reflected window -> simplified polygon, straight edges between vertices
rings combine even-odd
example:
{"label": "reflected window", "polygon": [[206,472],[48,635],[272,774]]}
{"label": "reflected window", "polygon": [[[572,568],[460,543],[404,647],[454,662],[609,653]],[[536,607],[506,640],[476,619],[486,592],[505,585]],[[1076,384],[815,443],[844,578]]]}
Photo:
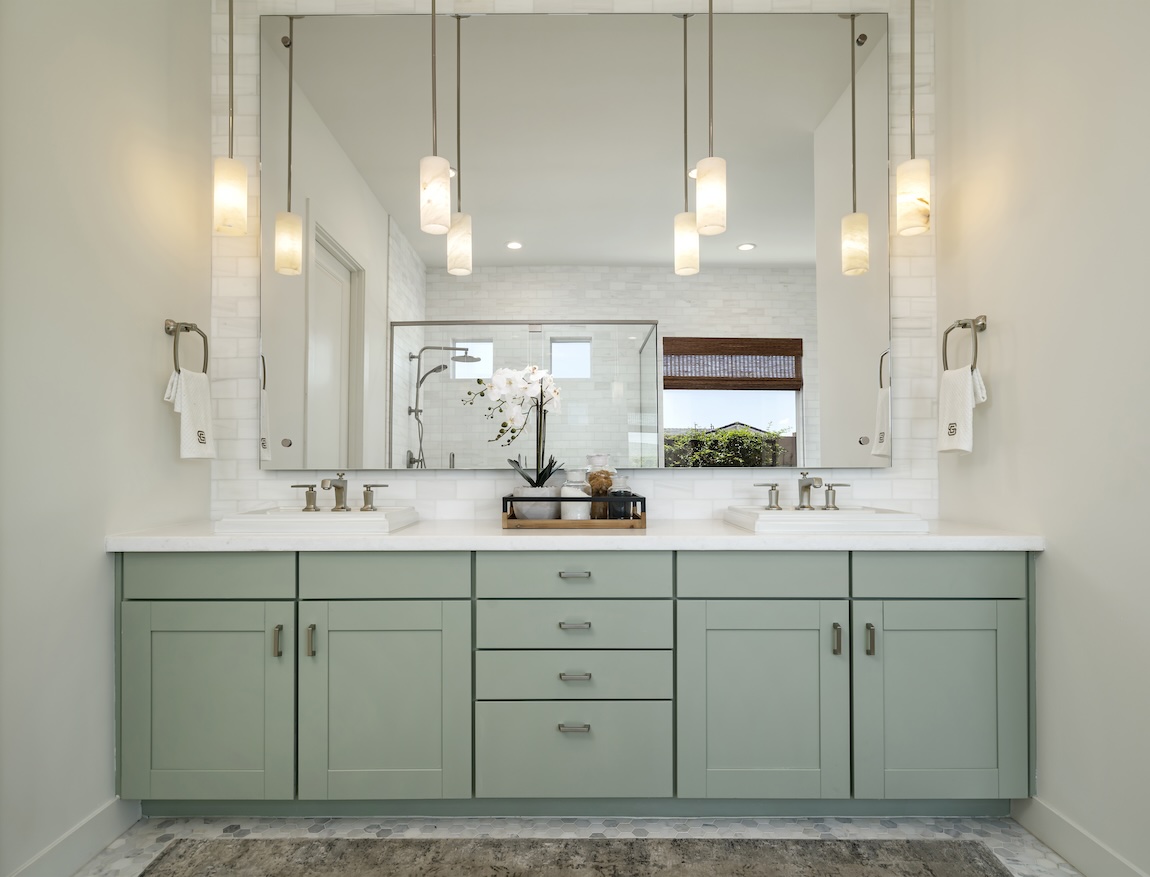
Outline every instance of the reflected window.
{"label": "reflected window", "polygon": [[579,339],[553,339],[551,341],[551,374],[556,378],[579,379],[591,379],[591,339],[587,338]]}
{"label": "reflected window", "polygon": [[478,362],[467,362],[451,361],[453,377],[457,379],[482,380],[490,379],[494,372],[494,341],[458,340],[451,343],[453,347],[466,348],[469,356],[478,358]]}

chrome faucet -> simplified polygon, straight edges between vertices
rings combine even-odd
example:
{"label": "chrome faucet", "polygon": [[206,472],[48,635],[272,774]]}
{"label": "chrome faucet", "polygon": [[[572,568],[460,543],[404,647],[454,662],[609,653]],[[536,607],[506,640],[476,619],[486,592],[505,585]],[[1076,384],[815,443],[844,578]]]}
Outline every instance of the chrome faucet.
{"label": "chrome faucet", "polygon": [[824,485],[821,477],[808,477],[808,472],[801,470],[798,485],[798,492],[799,500],[796,509],[812,509],[811,500],[811,487],[820,488]]}
{"label": "chrome faucet", "polygon": [[336,479],[323,479],[320,486],[325,490],[334,488],[335,494],[335,505],[331,510],[335,512],[346,512],[350,510],[346,503],[347,482],[343,472],[338,472]]}

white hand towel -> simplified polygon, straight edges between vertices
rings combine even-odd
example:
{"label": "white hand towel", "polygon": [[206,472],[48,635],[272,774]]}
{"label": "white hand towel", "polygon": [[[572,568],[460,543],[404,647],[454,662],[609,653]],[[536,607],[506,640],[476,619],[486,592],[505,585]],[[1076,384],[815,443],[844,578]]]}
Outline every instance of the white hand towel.
{"label": "white hand towel", "polygon": [[180,457],[185,458],[215,458],[216,446],[213,434],[209,376],[205,373],[182,370],[179,376],[179,389],[175,399],[174,408],[181,415],[180,436]]}
{"label": "white hand towel", "polygon": [[882,457],[891,457],[890,431],[891,427],[890,408],[890,387],[881,387],[877,397],[875,430],[872,445],[871,455]]}
{"label": "white hand towel", "polygon": [[272,461],[272,456],[270,449],[270,438],[268,402],[268,397],[266,389],[261,388],[259,401],[260,409],[260,461]]}
{"label": "white hand towel", "polygon": [[164,396],[164,401],[175,403],[178,397],[179,389],[180,373],[177,371],[173,371],[170,377]]}
{"label": "white hand towel", "polygon": [[985,386],[978,371],[967,366],[944,371],[940,385],[938,445],[939,452],[954,452],[967,455],[973,448],[973,408],[986,399]]}

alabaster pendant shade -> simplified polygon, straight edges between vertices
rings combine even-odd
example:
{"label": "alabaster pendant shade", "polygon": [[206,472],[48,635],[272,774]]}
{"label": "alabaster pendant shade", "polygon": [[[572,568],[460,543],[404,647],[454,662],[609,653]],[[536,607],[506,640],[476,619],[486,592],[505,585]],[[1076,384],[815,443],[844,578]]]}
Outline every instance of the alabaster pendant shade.
{"label": "alabaster pendant shade", "polygon": [[868,272],[869,267],[869,223],[867,214],[855,212],[842,217],[842,270],[844,275],[855,276]]}
{"label": "alabaster pendant shade", "polygon": [[246,165],[241,160],[225,157],[217,157],[214,162],[214,228],[216,233],[228,235],[245,235],[247,230],[248,194],[247,196],[248,174]]}
{"label": "alabaster pendant shade", "polygon": [[921,234],[930,230],[930,174],[929,159],[916,158],[901,163],[896,170],[896,218],[898,234],[905,236]]}
{"label": "alabaster pendant shade", "polygon": [[700,235],[715,235],[726,231],[726,163],[724,159],[712,156],[700,160],[697,165],[696,192],[696,208],[697,230]]}
{"label": "alabaster pendant shade", "polygon": [[276,213],[275,226],[275,272],[286,275],[300,275],[302,268],[303,232],[302,217],[297,214],[283,211]]}
{"label": "alabaster pendant shade", "polygon": [[447,239],[447,269],[449,274],[459,276],[471,275],[472,271],[472,218],[469,214],[461,213],[454,213],[452,217]]}
{"label": "alabaster pendant shade", "polygon": [[674,226],[674,270],[676,275],[683,276],[696,275],[699,271],[699,236],[695,212],[683,212],[675,215]]}
{"label": "alabaster pendant shade", "polygon": [[422,231],[431,234],[448,234],[451,222],[450,197],[451,193],[450,174],[450,166],[447,159],[436,155],[422,157],[420,161],[420,226]]}

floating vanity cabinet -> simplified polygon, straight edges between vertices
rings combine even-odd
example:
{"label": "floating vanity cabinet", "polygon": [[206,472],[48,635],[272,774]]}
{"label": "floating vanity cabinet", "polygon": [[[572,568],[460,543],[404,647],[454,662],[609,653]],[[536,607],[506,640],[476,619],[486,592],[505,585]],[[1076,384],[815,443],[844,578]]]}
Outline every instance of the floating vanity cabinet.
{"label": "floating vanity cabinet", "polygon": [[291,799],[294,793],[295,599],[295,554],[198,554],[126,554],[122,561],[121,646],[120,795],[125,798],[160,799]]}
{"label": "floating vanity cabinet", "polygon": [[481,552],[476,555],[476,689],[475,722],[476,792],[477,798],[670,797],[673,793],[673,575],[671,552],[531,551],[525,552]]}
{"label": "floating vanity cabinet", "polygon": [[[1022,798],[1028,795],[1028,731],[1026,557],[1021,553],[856,553],[854,559],[853,617],[855,797],[863,798],[916,799],[933,798]],[[926,594],[940,599],[906,599]]]}
{"label": "floating vanity cabinet", "polygon": [[848,561],[846,553],[756,552],[679,552],[678,557],[679,596],[676,657],[678,672],[678,796],[688,798],[845,798],[850,796],[850,679]]}
{"label": "floating vanity cabinet", "polygon": [[471,796],[471,561],[468,553],[305,553],[300,555],[299,654],[299,795],[300,800],[349,799],[362,800],[456,798]]}

